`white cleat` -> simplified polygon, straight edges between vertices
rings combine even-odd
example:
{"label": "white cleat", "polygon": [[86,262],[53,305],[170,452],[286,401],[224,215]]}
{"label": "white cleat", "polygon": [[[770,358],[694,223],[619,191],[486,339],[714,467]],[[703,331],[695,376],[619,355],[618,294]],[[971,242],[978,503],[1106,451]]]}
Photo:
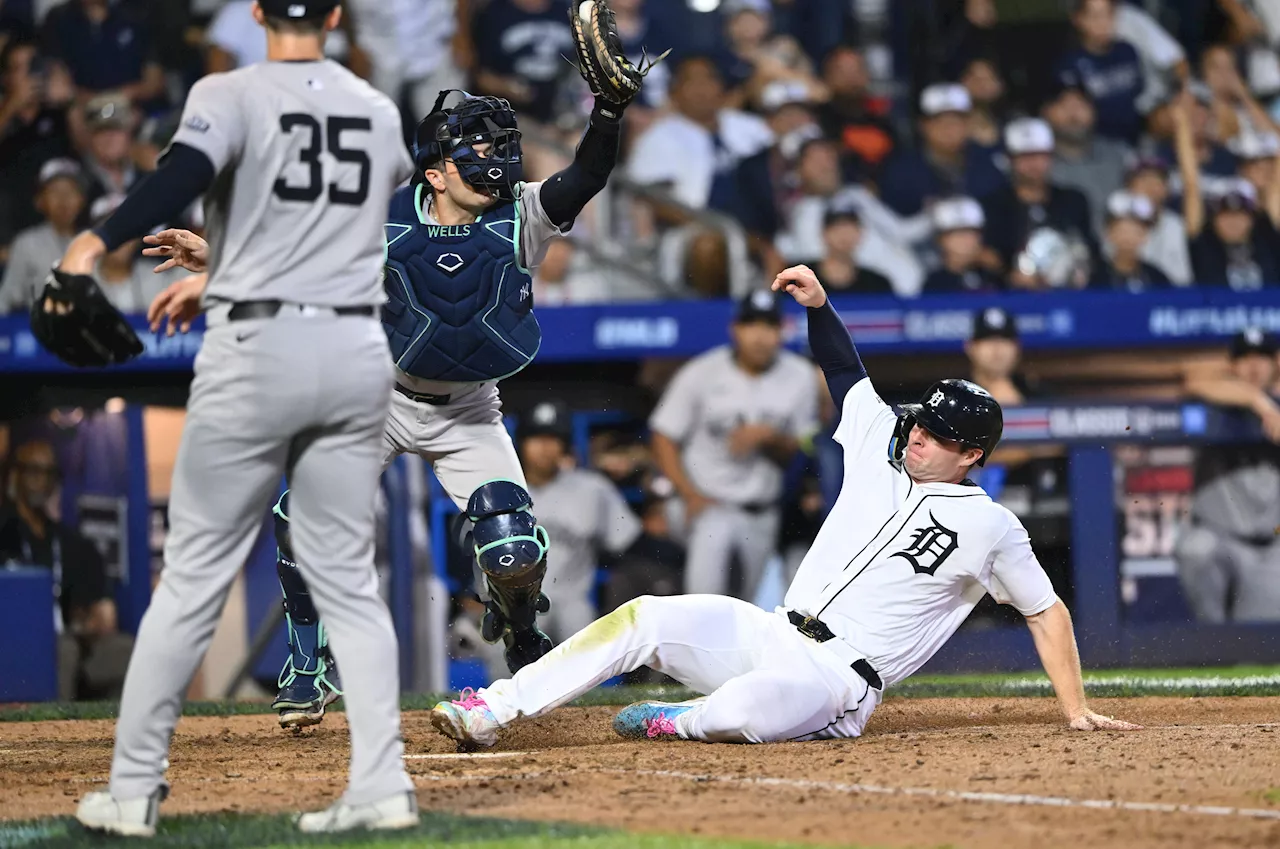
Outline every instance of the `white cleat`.
{"label": "white cleat", "polygon": [[89,830],[130,837],[150,837],[155,836],[159,803],[168,796],[168,784],[162,784],[150,796],[118,801],[109,792],[99,791],[86,794],[82,799],[77,809],[76,818],[82,826]]}
{"label": "white cleat", "polygon": [[474,746],[489,747],[495,745],[500,725],[484,700],[469,688],[461,692],[459,700],[439,702],[430,713],[430,721],[433,727],[442,734],[453,739],[463,746]]}
{"label": "white cleat", "polygon": [[324,811],[302,814],[297,819],[298,828],[304,833],[329,833],[359,830],[391,830],[411,828],[419,824],[418,808],[414,791],[408,790],[373,803],[353,805],[340,800]]}

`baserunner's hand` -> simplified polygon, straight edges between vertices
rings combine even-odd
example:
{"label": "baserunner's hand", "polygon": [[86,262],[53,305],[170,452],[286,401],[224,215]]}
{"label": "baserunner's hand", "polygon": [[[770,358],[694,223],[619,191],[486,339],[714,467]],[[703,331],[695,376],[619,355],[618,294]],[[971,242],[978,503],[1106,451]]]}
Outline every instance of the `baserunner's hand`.
{"label": "baserunner's hand", "polygon": [[786,291],[801,305],[810,308],[822,307],[826,303],[827,297],[824,289],[813,271],[806,265],[798,265],[783,270],[776,277],[771,286],[772,291]]}
{"label": "baserunner's hand", "polygon": [[1101,730],[1113,730],[1122,731],[1143,729],[1141,725],[1099,714],[1086,709],[1084,712],[1070,720],[1070,727],[1074,730],[1084,731]]}
{"label": "baserunner's hand", "polygon": [[196,274],[207,271],[208,255],[208,245],[206,241],[188,230],[176,229],[168,229],[156,234],[144,236],[144,244],[156,246],[143,249],[143,256],[166,257],[165,261],[158,265],[153,271],[159,273],[175,267],[181,267]]}

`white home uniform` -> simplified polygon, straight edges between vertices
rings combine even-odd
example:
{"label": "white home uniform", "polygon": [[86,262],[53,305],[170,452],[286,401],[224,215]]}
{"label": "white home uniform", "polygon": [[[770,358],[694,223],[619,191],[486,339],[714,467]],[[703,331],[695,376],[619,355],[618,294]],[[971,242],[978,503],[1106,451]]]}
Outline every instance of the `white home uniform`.
{"label": "white home uniform", "polygon": [[[761,742],[859,736],[887,687],[913,674],[942,646],[986,592],[1030,616],[1048,610],[1058,599],[1018,519],[972,484],[916,484],[887,460],[896,417],[865,378],[846,394],[836,438],[845,450],[844,484],[839,497],[779,609],[771,613],[736,599],[704,595],[638,598],[596,622],[514,676],[479,692],[500,724],[539,715],[573,699],[614,676],[646,664],[709,696],[674,719],[679,737],[725,742]],[[805,615],[819,619],[835,636],[822,642],[805,635],[791,622]]]}

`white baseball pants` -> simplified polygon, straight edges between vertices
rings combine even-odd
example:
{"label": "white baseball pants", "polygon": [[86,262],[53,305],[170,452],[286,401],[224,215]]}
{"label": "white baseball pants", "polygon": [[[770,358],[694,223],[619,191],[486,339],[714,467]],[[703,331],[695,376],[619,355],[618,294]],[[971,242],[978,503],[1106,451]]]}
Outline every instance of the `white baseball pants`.
{"label": "white baseball pants", "polygon": [[882,696],[831,650],[799,633],[782,615],[734,598],[706,595],[664,597],[643,596],[629,602],[585,628],[538,661],[479,691],[500,723],[507,724],[518,718],[539,716],[574,699],[610,678],[646,665],[709,697],[675,720],[679,737],[698,741],[752,743],[858,737]]}

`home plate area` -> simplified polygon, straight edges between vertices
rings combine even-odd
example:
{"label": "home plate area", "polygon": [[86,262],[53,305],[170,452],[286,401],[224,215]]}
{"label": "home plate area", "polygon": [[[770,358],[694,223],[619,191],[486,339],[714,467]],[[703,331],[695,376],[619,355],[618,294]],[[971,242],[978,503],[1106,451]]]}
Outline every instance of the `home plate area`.
{"label": "home plate area", "polygon": [[[614,707],[566,708],[506,730],[495,748],[468,755],[434,732],[422,710],[405,713],[406,760],[424,812],[590,826],[635,833],[751,842],[879,847],[1125,847],[1280,847],[1280,697],[1242,697],[1093,699],[1095,710],[1143,723],[1145,731],[1073,733],[1061,721],[1053,698],[892,698],[878,710],[863,739],[755,746],[621,740],[610,729]],[[278,813],[321,808],[342,793],[348,757],[346,724],[339,712],[314,730],[297,736],[280,732],[271,716],[185,717],[177,728],[171,760],[172,795],[162,810],[165,818],[194,813]],[[40,845],[40,839],[15,840],[17,823],[69,816],[79,796],[104,782],[113,742],[111,721],[0,722],[0,845]]]}

